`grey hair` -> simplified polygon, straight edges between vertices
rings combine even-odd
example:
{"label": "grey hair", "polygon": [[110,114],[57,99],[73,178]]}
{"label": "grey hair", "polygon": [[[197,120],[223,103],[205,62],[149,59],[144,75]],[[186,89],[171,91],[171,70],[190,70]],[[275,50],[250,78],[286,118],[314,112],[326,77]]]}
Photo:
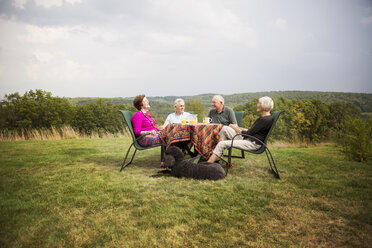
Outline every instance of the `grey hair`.
{"label": "grey hair", "polygon": [[212,100],[215,99],[219,101],[223,104],[224,104],[224,98],[220,95],[215,95],[212,99]]}
{"label": "grey hair", "polygon": [[177,106],[179,102],[183,102],[185,105],[185,101],[181,98],[177,98],[174,102],[174,106]]}
{"label": "grey hair", "polygon": [[273,100],[269,97],[268,96],[264,96],[264,97],[259,98],[258,102],[260,103],[263,110],[269,112],[273,109],[274,105],[274,104]]}

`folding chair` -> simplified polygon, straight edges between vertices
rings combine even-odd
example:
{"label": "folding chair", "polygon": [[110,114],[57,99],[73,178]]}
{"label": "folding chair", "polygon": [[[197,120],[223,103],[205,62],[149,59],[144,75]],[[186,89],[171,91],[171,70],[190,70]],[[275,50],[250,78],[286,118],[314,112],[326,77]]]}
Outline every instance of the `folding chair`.
{"label": "folding chair", "polygon": [[[141,136],[137,138],[134,133],[133,127],[131,121],[131,119],[133,115],[130,111],[124,110],[119,110],[119,112],[121,112],[128,127],[133,140],[133,141],[129,148],[127,152],[124,160],[121,166],[120,172],[121,171],[125,168],[125,167],[130,165],[131,164],[133,160],[137,150],[145,150],[161,146],[161,161],[163,160],[164,152],[164,146],[163,144],[159,144],[152,146],[148,147],[144,147],[142,146],[138,143],[138,139],[144,136],[144,135]],[[131,159],[129,162],[125,163],[129,153],[132,147],[136,148],[135,149]]]}
{"label": "folding chair", "polygon": [[240,126],[241,126],[243,117],[244,115],[244,111],[234,111],[235,116],[237,121],[237,125]]}
{"label": "folding chair", "polygon": [[[243,134],[237,134],[232,138],[231,145],[228,149],[228,161],[227,165],[226,174],[227,174],[229,168],[231,167],[232,149],[233,148],[248,152],[255,154],[260,154],[264,152],[265,152],[268,159],[271,170],[275,176],[279,179],[280,179],[279,173],[272,155],[268,147],[267,146],[267,142],[276,123],[281,113],[285,112],[282,110],[283,111],[278,111],[273,114],[273,121],[269,131],[264,141],[265,142],[263,142],[255,137],[249,135]],[[248,137],[255,140],[257,144],[261,144],[261,147],[257,150],[247,150],[236,147],[233,147],[233,143],[236,136],[239,136],[237,135],[241,135],[245,137]]]}

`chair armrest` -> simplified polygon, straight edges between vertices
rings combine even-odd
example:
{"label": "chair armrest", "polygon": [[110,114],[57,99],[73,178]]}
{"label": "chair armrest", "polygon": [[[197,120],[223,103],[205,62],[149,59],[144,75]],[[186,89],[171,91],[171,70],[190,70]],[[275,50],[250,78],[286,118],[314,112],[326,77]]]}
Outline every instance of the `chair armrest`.
{"label": "chair armrest", "polygon": [[140,135],[140,136],[136,138],[136,142],[137,141],[141,138],[150,134],[142,134],[144,135]]}
{"label": "chair armrest", "polygon": [[[150,135],[148,134],[144,134],[142,135],[141,135],[135,139],[138,143],[138,141],[139,139],[145,136]],[[164,142],[162,138],[161,137],[162,141],[162,145],[164,145]]]}

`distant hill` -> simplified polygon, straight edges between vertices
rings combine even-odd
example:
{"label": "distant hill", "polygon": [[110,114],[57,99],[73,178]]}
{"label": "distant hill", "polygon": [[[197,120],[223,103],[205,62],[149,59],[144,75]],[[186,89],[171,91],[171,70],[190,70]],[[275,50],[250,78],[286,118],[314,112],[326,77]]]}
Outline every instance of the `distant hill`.
{"label": "distant hill", "polygon": [[[360,108],[362,112],[372,112],[372,94],[362,93],[327,92],[311,91],[270,91],[266,92],[242,93],[237,94],[223,95],[226,106],[234,107],[239,104],[243,104],[256,98],[263,96],[269,96],[276,99],[282,97],[292,100],[293,99],[317,99],[326,102],[344,101],[353,103]],[[160,105],[166,106],[171,109],[175,99],[180,97],[186,100],[199,100],[205,104],[206,108],[210,108],[212,96],[216,94],[211,93],[209,94],[204,94],[192,96],[166,96],[162,97],[158,96],[152,97],[147,97],[154,108]],[[68,98],[71,103],[79,105],[95,101],[99,98],[91,98],[87,97],[83,98],[77,97],[79,98]],[[122,103],[132,105],[133,97],[128,97],[124,98],[100,98],[106,100],[110,100],[115,104]]]}

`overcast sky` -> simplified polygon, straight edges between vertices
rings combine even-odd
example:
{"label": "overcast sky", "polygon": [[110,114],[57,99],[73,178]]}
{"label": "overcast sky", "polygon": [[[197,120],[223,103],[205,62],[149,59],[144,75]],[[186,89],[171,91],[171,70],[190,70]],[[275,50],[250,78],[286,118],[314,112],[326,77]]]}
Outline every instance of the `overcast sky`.
{"label": "overcast sky", "polygon": [[218,93],[225,94],[264,91],[301,90],[356,92],[372,93],[372,1],[350,0],[203,0],[0,0],[0,97],[17,91],[22,94],[31,89],[41,89],[52,92],[54,96],[126,97],[144,93],[149,96],[192,95],[207,93]]}

